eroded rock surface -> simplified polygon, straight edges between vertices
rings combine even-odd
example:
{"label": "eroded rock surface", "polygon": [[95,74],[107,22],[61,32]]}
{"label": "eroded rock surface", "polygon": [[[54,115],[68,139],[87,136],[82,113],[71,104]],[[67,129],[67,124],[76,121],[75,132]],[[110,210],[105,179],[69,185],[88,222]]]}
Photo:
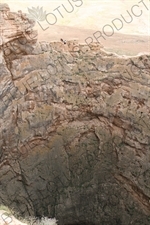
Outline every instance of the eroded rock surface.
{"label": "eroded rock surface", "polygon": [[119,57],[114,54],[104,52],[97,43],[90,46],[80,45],[75,40],[64,45],[60,43],[37,43],[36,47],[29,53],[8,57],[4,54],[0,69],[0,169],[0,202],[14,208],[23,215],[47,216],[58,219],[60,225],[68,224],[123,225],[148,225],[150,221],[150,80],[150,55],[141,55],[134,57]]}
{"label": "eroded rock surface", "polygon": [[14,12],[11,12],[8,5],[6,4],[0,4],[0,63],[5,63],[3,62],[2,61],[2,55],[4,56],[6,61],[7,61],[7,64],[11,64],[11,60],[18,58],[22,55],[31,54],[32,50],[33,52],[33,47],[37,40],[37,31],[33,30],[34,24],[35,26],[35,21],[32,20],[27,17],[27,15],[20,10],[18,13]]}

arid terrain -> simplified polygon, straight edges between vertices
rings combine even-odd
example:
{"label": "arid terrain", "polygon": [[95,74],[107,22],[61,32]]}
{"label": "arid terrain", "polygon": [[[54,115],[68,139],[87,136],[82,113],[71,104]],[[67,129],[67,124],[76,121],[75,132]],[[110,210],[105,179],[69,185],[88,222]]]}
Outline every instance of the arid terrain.
{"label": "arid terrain", "polygon": [[[54,13],[57,19],[57,23],[54,25],[49,25],[47,20],[40,22],[42,28],[36,23],[35,27],[38,31],[38,38],[40,42],[41,40],[48,41],[59,41],[61,37],[67,40],[76,38],[81,42],[85,43],[85,39],[88,37],[93,37],[93,34],[98,31],[102,31],[103,27],[107,24],[112,26],[112,21],[116,19],[115,24],[120,27],[119,19],[123,21],[122,28],[117,32],[115,29],[115,34],[105,40],[101,38],[98,39],[104,45],[105,49],[116,53],[122,55],[136,55],[141,52],[150,52],[150,1],[146,0],[142,1],[134,0],[112,0],[108,0],[104,1],[100,0],[70,0],[72,3],[74,9],[72,13],[67,13],[64,9],[62,5],[69,10],[71,8],[68,0],[54,0],[50,1],[45,0],[41,1],[40,0],[26,1],[16,0],[18,1],[10,0],[1,0],[1,4],[2,2],[8,3],[12,11],[17,12],[19,9],[28,14],[28,8],[39,7],[43,7],[43,11],[46,11],[46,13]],[[126,23],[122,20],[121,14],[126,20],[130,21],[128,13],[129,12],[132,17],[132,22]],[[134,14],[139,14],[141,10],[141,16],[134,16],[131,12],[132,6],[134,9]],[[62,16],[54,9],[59,8]],[[97,40],[93,38],[93,42]],[[136,4],[139,7],[134,7]],[[49,22],[53,19],[48,19]],[[77,8],[76,5],[81,6]],[[82,6],[80,2],[83,2]],[[48,27],[45,31],[44,29]]]}
{"label": "arid terrain", "polygon": [[[0,4],[0,121],[0,225],[26,225],[31,217],[37,225],[56,225],[56,219],[59,225],[150,225],[150,84],[149,11],[147,7],[150,1],[145,0],[146,5],[141,6],[136,0],[127,1],[119,0],[110,1],[94,0],[84,0],[84,6],[75,10],[74,13],[66,14],[63,19],[57,18],[58,23],[53,26],[46,25],[46,19],[51,20],[46,13],[53,12],[50,8],[60,6],[62,10],[62,1],[65,5],[70,2],[78,3],[82,0],[54,1],[29,1],[21,1],[15,2],[6,0],[8,4]],[[121,15],[125,15],[125,10],[134,11],[134,13],[143,15],[136,16],[132,22],[127,24],[118,32],[105,39],[94,40],[94,34],[99,34],[106,26],[110,28],[110,21],[120,21]],[[34,20],[24,14],[28,6]],[[87,39],[95,43],[86,44]],[[16,213],[11,216],[10,208]],[[43,30],[39,24],[47,28]],[[112,34],[105,30],[108,36]],[[64,41],[60,41],[61,37]]]}
{"label": "arid terrain", "polygon": [[[136,35],[123,34],[119,33],[116,33],[110,37],[107,37],[105,41],[103,38],[99,38],[98,41],[103,44],[104,48],[109,51],[114,52],[120,55],[136,55],[142,52],[150,52],[150,36]],[[66,40],[77,39],[78,39],[79,42],[84,43],[86,44],[85,39],[89,37],[93,37],[93,42],[97,41],[96,40],[93,35],[97,30],[84,29],[80,28],[76,28],[65,26],[52,26],[50,31],[50,33],[48,28],[46,31],[40,32],[40,28],[38,32],[39,36],[38,37],[39,41],[60,41],[60,37]]]}

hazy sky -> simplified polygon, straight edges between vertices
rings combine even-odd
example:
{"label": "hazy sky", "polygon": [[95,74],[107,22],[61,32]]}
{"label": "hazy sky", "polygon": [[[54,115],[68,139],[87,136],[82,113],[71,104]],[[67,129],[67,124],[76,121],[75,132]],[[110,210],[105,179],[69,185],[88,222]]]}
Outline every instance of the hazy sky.
{"label": "hazy sky", "polygon": [[[61,25],[70,26],[89,29],[100,30],[107,24],[112,25],[112,20],[117,19],[115,22],[116,26],[121,26],[121,21],[124,22],[122,29],[118,32],[124,33],[141,34],[146,35],[150,35],[150,0],[143,0],[143,3],[138,0],[82,0],[83,4],[79,7],[81,0],[29,0],[31,1],[25,0],[14,0],[16,1],[8,0],[0,0],[1,3],[7,3],[10,7],[11,11],[16,11],[21,10],[26,13],[28,13],[28,8],[37,7],[43,7],[43,9],[46,13],[53,13],[57,19],[56,25]],[[130,19],[128,15],[127,10],[132,14],[133,18],[132,22],[128,24],[123,21],[121,15],[123,15],[126,19]],[[67,13],[63,7],[62,4],[71,11],[71,7],[69,1],[71,2],[74,8],[72,13]],[[142,16],[134,16],[130,9],[134,6],[134,13]],[[51,21],[55,19],[52,18],[52,14],[48,15],[47,20]],[[47,26],[47,21],[41,23],[43,27]],[[55,10],[58,6],[63,18],[61,16],[57,10]],[[109,29],[108,25],[105,29]]]}

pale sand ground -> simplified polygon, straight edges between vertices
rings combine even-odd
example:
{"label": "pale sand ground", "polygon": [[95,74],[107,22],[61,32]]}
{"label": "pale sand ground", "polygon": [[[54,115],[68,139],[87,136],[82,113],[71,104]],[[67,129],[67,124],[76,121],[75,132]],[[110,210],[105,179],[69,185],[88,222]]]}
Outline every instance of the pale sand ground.
{"label": "pale sand ground", "polygon": [[0,210],[0,225],[9,225],[7,224],[16,225],[27,225],[27,224],[20,221],[15,218],[15,217],[8,213],[4,210]]}
{"label": "pale sand ground", "polygon": [[[106,24],[112,25],[112,20],[117,18],[121,19],[122,14],[127,20],[127,9],[131,14],[131,8],[135,5],[139,5],[134,9],[137,14],[142,10],[142,15],[138,17],[133,16],[133,21],[128,24],[124,22],[122,29],[120,30],[118,34],[116,33],[110,37],[107,37],[106,40],[100,38],[99,40],[104,46],[107,50],[113,51],[119,54],[135,55],[141,52],[150,52],[150,0],[143,0],[144,4],[137,0],[83,0],[83,5],[79,7],[74,6],[79,4],[81,0],[77,0],[74,2],[70,0],[73,4],[75,10],[71,13],[68,13],[63,9],[62,4],[69,9],[68,0],[29,0],[0,0],[0,3],[8,3],[10,7],[11,11],[17,12],[18,10],[22,10],[23,12],[28,13],[28,8],[37,7],[37,6],[42,7],[45,12],[45,9],[47,13],[54,13],[57,17],[57,23],[53,26],[48,24],[47,21],[42,22],[41,24],[43,28],[50,27],[44,32],[38,24],[36,24],[35,29],[38,29],[39,36],[39,40],[52,41],[58,41],[62,38],[67,39],[65,40],[76,38],[81,42],[85,43],[85,39],[88,37],[93,37],[93,33],[97,31],[101,31]],[[62,19],[57,11],[52,11],[57,8],[58,6],[63,15]],[[116,26],[120,26],[119,24]]]}
{"label": "pale sand ground", "polygon": [[[132,35],[117,33],[116,33],[110,37],[106,37],[106,40],[102,39],[104,38],[100,38],[97,40],[103,44],[105,49],[116,53],[120,55],[136,55],[141,52],[146,52],[150,53],[150,36],[136,35]],[[39,29],[39,33],[38,38],[39,41],[59,41],[61,37],[62,38],[67,40],[74,39],[78,39],[80,43],[85,43],[86,45],[85,39],[89,37],[93,37],[93,42],[97,41],[96,40],[93,35],[97,30],[83,29],[64,26],[51,26],[50,28],[45,31]]]}
{"label": "pale sand ground", "polygon": [[[141,34],[145,35],[150,34],[150,0],[143,0],[144,4],[138,0],[70,0],[73,6],[74,10],[70,13],[66,12],[62,5],[64,5],[66,9],[70,10],[71,8],[68,0],[25,0],[27,1],[21,0],[0,0],[0,4],[4,2],[9,4],[11,11],[16,11],[21,10],[26,13],[28,12],[28,8],[37,7],[43,7],[43,10],[47,13],[54,13],[57,18],[57,25],[62,25],[81,28],[97,30],[101,29],[106,24],[111,24],[111,21],[117,18],[121,18],[122,14],[127,20],[128,16],[127,9],[133,17],[133,21],[128,24],[124,23],[123,27],[121,30],[122,33],[135,34]],[[135,13],[139,14],[142,9],[142,16],[136,17],[131,13],[131,9],[134,5],[138,5],[138,7],[135,7],[134,10]],[[61,17],[58,11],[54,11],[58,6],[63,17]],[[49,17],[51,22],[52,17]],[[84,3],[81,5],[81,1]]]}

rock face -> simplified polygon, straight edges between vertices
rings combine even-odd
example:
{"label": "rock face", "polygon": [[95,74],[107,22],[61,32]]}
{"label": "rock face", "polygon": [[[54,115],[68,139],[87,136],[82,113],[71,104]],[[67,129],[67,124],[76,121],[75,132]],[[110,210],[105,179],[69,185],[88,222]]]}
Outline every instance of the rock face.
{"label": "rock face", "polygon": [[5,54],[6,46],[10,49],[10,43],[16,43],[18,38],[13,41],[11,37],[2,47],[3,52],[2,61],[0,65],[0,202],[14,208],[23,215],[56,217],[60,225],[70,224],[111,225],[148,225],[150,221],[150,90],[150,55],[141,55],[134,57],[121,57],[104,51],[99,44],[94,43],[88,46],[71,41],[64,45],[60,42],[52,43],[41,42],[36,44],[35,48],[26,52],[22,51],[14,56],[13,52],[9,56]]}
{"label": "rock face", "polygon": [[6,4],[0,4],[0,63],[2,62],[2,58],[1,54],[3,53],[4,56],[7,62],[8,63],[19,56],[26,54],[30,54],[33,50],[33,46],[36,42],[37,38],[37,32],[32,29],[35,23],[36,22],[32,20],[27,17],[25,13],[22,13],[22,11],[18,11],[18,13],[12,12],[10,12],[9,6]]}

